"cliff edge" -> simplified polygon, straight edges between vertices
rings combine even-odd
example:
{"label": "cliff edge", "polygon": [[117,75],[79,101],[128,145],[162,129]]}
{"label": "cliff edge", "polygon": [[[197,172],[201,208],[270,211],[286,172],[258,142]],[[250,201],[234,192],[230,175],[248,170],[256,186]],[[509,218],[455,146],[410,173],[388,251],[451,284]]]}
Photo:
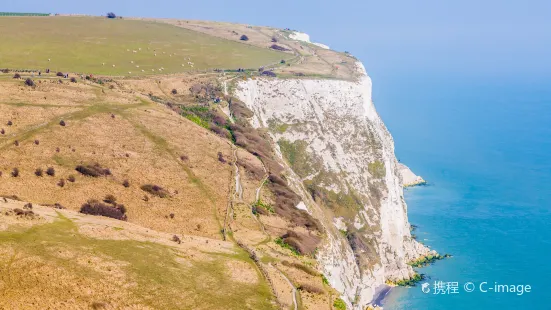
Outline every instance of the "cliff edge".
{"label": "cliff edge", "polygon": [[356,66],[360,79],[355,81],[308,79],[275,79],[265,78],[244,80],[238,83],[236,94],[255,114],[251,122],[255,128],[266,128],[274,141],[281,157],[287,164],[287,175],[295,190],[302,198],[301,206],[322,223],[326,232],[326,237],[316,256],[330,284],[339,291],[347,304],[354,309],[362,309],[372,301],[377,288],[386,282],[411,278],[415,273],[408,263],[430,251],[411,237],[406,205],[403,195],[401,168],[395,156],[393,139],[376,111],[371,98],[371,81],[362,64],[357,61]]}

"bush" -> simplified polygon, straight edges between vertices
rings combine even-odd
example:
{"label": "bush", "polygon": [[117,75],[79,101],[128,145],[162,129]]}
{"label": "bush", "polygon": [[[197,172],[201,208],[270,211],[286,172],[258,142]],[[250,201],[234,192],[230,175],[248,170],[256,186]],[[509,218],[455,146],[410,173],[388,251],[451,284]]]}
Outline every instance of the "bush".
{"label": "bush", "polygon": [[12,126],[13,124],[13,123],[10,119],[7,123],[8,126]]}
{"label": "bush", "polygon": [[220,152],[218,152],[217,157],[218,155],[218,160],[222,163],[226,163],[226,159],[225,161],[223,154]]}
{"label": "bush", "polygon": [[276,37],[272,37],[271,40],[271,42],[275,43],[278,42],[277,38]]}
{"label": "bush", "polygon": [[111,19],[115,19],[117,17],[115,13],[111,12],[107,13],[106,17]]}
{"label": "bush", "polygon": [[172,89],[171,93],[174,95],[178,94],[178,91],[176,89]]}
{"label": "bush", "polygon": [[240,38],[240,40],[244,41],[248,41],[249,40],[248,36],[244,35],[243,34]]}
{"label": "bush", "polygon": [[20,79],[21,77],[22,76],[18,73],[15,73],[13,77],[15,79]]}
{"label": "bush", "polygon": [[30,78],[27,78],[25,81],[25,85],[29,86],[30,87],[34,87],[35,85],[34,81]]}
{"label": "bush", "polygon": [[323,294],[324,292],[325,291],[321,288],[320,288],[317,286],[305,283],[298,285],[298,289],[302,291],[308,292],[314,294]]}
{"label": "bush", "polygon": [[103,216],[125,221],[127,220],[127,216],[119,208],[112,206],[104,204],[96,200],[91,199],[81,206],[80,213],[99,216]]}
{"label": "bush", "polygon": [[147,185],[142,185],[140,188],[144,191],[150,193],[150,194],[158,197],[163,198],[169,197],[169,192],[158,185],[146,184]]}
{"label": "bush", "polygon": [[46,174],[50,176],[55,176],[55,169],[52,167],[48,167],[46,171]]}
{"label": "bush", "polygon": [[33,207],[32,203],[29,203],[25,204],[23,208],[26,209],[32,210],[33,208]]}
{"label": "bush", "polygon": [[35,145],[39,145],[40,141],[39,143],[39,140],[35,140],[34,143]]}
{"label": "bush", "polygon": [[76,180],[75,176],[71,175],[67,178],[67,182],[68,181],[72,183],[74,183]]}
{"label": "bush", "polygon": [[42,177],[43,175],[43,170],[41,168],[37,168],[35,171],[35,175],[39,177]]}
{"label": "bush", "polygon": [[65,185],[65,181],[64,179],[60,179],[57,184],[59,187],[64,187]]}
{"label": "bush", "polygon": [[5,130],[2,128],[0,131],[0,132],[3,136],[5,134]]}
{"label": "bush", "polygon": [[276,73],[275,73],[272,71],[263,71],[261,74],[266,76],[275,77],[277,76]]}
{"label": "bush", "polygon": [[128,180],[124,180],[122,184],[125,188],[131,187],[130,186],[130,184]]}
{"label": "bush", "polygon": [[15,140],[14,143],[15,146],[19,146],[19,141],[17,140]]}
{"label": "bush", "polygon": [[101,167],[98,163],[93,164],[83,165],[79,165],[74,169],[85,176],[96,177],[111,175],[110,169]]}
{"label": "bush", "polygon": [[288,49],[283,47],[276,44],[273,44],[269,47],[272,49],[280,51],[291,51]]}
{"label": "bush", "polygon": [[77,83],[77,79],[75,77],[71,77],[70,81],[73,83]]}
{"label": "bush", "polygon": [[62,72],[58,72],[57,71],[56,76],[60,77],[64,77],[64,73]]}
{"label": "bush", "polygon": [[18,177],[20,172],[19,173],[19,169],[17,168],[13,168],[12,172],[11,173],[12,177]]}
{"label": "bush", "polygon": [[336,298],[333,304],[333,307],[337,310],[346,310],[346,303],[340,298]]}
{"label": "bush", "polygon": [[173,235],[172,239],[170,239],[174,242],[178,242],[176,243],[181,244],[181,240],[177,235]]}

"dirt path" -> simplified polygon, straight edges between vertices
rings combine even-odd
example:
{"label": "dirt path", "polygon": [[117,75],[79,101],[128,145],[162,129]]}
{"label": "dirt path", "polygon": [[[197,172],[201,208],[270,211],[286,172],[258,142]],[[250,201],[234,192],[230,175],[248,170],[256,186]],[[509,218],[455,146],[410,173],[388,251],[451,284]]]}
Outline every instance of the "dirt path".
{"label": "dirt path", "polygon": [[280,273],[280,274],[286,281],[291,288],[292,290],[292,294],[293,300],[294,310],[298,310],[298,305],[296,295],[297,297],[297,291],[295,287],[292,283],[283,272],[281,272],[278,268],[274,266],[270,263],[268,264]]}

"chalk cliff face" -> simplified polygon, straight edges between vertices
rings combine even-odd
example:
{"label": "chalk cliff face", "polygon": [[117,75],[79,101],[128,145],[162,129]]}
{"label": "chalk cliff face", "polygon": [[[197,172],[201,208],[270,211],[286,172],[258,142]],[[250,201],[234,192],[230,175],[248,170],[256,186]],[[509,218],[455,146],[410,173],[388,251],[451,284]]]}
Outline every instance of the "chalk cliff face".
{"label": "chalk cliff face", "polygon": [[268,128],[282,159],[288,166],[287,175],[297,193],[301,194],[303,201],[299,204],[299,208],[305,208],[325,226],[326,238],[316,254],[321,268],[331,285],[342,293],[343,299],[354,309],[361,309],[371,302],[378,288],[388,280],[399,280],[413,276],[413,269],[406,263],[430,251],[411,238],[406,205],[403,196],[402,178],[394,152],[394,141],[376,111],[371,99],[371,80],[367,75],[362,64],[357,63],[361,78],[357,81],[297,79],[258,79],[239,82],[235,95],[254,112],[253,126]]}

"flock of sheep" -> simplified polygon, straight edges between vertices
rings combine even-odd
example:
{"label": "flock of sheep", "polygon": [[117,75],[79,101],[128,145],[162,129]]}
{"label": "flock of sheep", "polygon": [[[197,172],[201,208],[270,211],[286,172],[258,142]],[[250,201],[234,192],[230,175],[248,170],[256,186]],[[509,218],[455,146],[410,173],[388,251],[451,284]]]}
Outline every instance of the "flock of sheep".
{"label": "flock of sheep", "polygon": [[[192,62],[190,57],[187,57],[188,62],[186,63],[192,68],[194,67],[194,63]],[[132,54],[133,53],[137,53],[141,51],[143,49],[139,48],[137,49],[139,50],[132,50]],[[156,69],[161,72],[166,69],[163,67]],[[172,53],[168,55],[171,57],[176,55],[176,53]],[[152,50],[154,51],[154,56],[157,56],[156,50]],[[136,64],[136,68],[138,69],[141,67],[140,66]],[[151,70],[151,71],[155,72],[156,71],[153,67]],[[184,67],[186,66],[182,62],[181,66]],[[107,64],[105,62],[101,64],[104,66]],[[111,66],[114,68],[117,66],[114,64]],[[145,70],[141,68],[141,72],[145,72]],[[127,52],[130,52],[131,50],[127,48]],[[130,61],[131,64],[134,64],[134,61]],[[128,74],[132,74],[131,70],[130,72],[129,70]],[[163,52],[163,54],[166,54],[166,52]],[[150,48],[147,49],[150,50]]]}

